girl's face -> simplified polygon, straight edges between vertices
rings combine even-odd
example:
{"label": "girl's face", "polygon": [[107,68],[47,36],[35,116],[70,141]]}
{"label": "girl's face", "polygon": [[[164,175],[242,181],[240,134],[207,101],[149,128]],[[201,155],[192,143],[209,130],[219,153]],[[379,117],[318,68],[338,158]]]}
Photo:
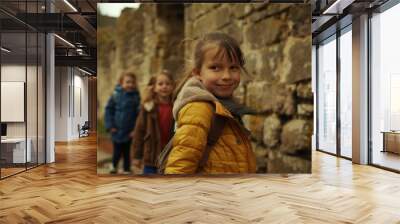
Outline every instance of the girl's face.
{"label": "girl's face", "polygon": [[121,86],[125,91],[130,92],[134,90],[135,90],[136,86],[136,81],[133,77],[129,76],[124,76],[122,80]]}
{"label": "girl's face", "polygon": [[225,52],[224,56],[219,58],[215,57],[219,49],[215,47],[206,51],[204,56],[204,60],[200,70],[196,69],[195,68],[194,73],[200,80],[206,88],[210,92],[217,97],[223,98],[227,98],[232,97],[233,92],[238,86],[240,82],[240,65],[235,62],[230,62],[227,57]]}
{"label": "girl's face", "polygon": [[156,82],[154,87],[154,91],[159,97],[164,98],[170,97],[173,91],[173,86],[172,82],[167,75],[158,75],[156,79]]}

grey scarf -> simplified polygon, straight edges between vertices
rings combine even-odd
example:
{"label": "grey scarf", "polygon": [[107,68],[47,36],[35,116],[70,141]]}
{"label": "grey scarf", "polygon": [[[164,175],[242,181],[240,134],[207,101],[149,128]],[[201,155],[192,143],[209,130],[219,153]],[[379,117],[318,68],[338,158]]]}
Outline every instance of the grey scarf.
{"label": "grey scarf", "polygon": [[240,121],[241,121],[241,117],[246,114],[256,114],[256,112],[252,109],[236,102],[235,101],[233,98],[218,98],[219,102],[226,108],[227,108],[234,117]]}

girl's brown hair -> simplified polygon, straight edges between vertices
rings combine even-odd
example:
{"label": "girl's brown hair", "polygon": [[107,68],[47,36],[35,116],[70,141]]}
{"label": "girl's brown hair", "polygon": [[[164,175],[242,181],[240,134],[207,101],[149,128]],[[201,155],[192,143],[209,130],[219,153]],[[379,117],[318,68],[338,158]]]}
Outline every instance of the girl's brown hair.
{"label": "girl's brown hair", "polygon": [[171,82],[174,87],[174,80],[171,74],[168,70],[162,70],[161,72],[154,76],[153,76],[150,78],[146,87],[143,99],[143,103],[145,103],[151,101],[157,101],[156,93],[154,92],[154,88],[157,81],[157,77],[161,76],[162,75],[166,76]]}
{"label": "girl's brown hair", "polygon": [[214,57],[221,58],[227,56],[230,62],[235,62],[239,65],[241,70],[246,74],[248,74],[244,66],[245,62],[244,56],[239,44],[235,39],[228,35],[224,33],[218,32],[214,32],[203,35],[203,37],[198,40],[196,45],[194,49],[193,56],[192,64],[187,67],[183,77],[180,81],[175,90],[173,96],[174,101],[185,83],[189,79],[193,76],[193,69],[197,69],[200,70],[202,65],[204,61],[204,56],[206,51],[213,48],[217,47],[218,51]]}

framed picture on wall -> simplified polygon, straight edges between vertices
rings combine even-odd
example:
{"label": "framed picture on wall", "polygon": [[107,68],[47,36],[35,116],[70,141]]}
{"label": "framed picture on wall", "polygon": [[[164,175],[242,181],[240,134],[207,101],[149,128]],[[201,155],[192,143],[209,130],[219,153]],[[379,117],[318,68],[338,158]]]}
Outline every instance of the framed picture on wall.
{"label": "framed picture on wall", "polygon": [[24,111],[25,91],[25,82],[1,82],[1,122],[24,122]]}

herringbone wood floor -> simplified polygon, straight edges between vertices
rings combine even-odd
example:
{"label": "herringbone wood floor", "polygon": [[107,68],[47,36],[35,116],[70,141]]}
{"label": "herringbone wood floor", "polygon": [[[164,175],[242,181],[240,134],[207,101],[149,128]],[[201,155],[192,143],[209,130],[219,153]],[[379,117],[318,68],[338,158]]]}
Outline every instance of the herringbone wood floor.
{"label": "herringbone wood floor", "polygon": [[313,175],[294,175],[284,176],[278,175],[248,176],[229,178],[144,178],[123,176],[111,177],[100,177],[96,175],[96,139],[92,137],[67,144],[58,144],[56,150],[56,163],[40,167],[7,179],[0,181],[0,223],[173,223],[374,223],[400,223],[400,175],[368,166],[352,165],[350,161],[336,158],[316,151],[313,156]]}

